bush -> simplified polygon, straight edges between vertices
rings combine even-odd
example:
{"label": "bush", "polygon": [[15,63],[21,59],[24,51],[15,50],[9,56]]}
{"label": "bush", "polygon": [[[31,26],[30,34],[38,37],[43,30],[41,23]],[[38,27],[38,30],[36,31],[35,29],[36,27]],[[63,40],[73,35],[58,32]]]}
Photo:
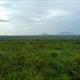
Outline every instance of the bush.
{"label": "bush", "polygon": [[80,59],[75,59],[74,63],[72,64],[71,65],[68,72],[72,79],[73,80],[80,80]]}

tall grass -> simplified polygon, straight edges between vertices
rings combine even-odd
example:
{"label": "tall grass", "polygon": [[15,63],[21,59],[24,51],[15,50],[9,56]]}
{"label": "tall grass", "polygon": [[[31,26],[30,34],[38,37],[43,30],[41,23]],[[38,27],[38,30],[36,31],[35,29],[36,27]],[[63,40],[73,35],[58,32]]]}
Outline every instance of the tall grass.
{"label": "tall grass", "polygon": [[20,41],[15,40],[11,41],[0,41],[0,80],[80,80],[80,41],[78,40],[24,40]]}

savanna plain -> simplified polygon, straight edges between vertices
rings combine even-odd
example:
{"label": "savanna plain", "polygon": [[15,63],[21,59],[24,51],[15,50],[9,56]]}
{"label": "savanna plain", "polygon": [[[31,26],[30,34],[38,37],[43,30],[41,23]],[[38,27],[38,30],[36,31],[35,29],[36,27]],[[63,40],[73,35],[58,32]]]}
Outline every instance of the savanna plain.
{"label": "savanna plain", "polygon": [[63,40],[58,39],[54,40],[45,39],[47,40],[35,39],[31,39],[29,40],[1,40],[0,43],[0,80],[80,80],[80,40],[76,39],[76,40],[71,39],[67,40],[61,39]]}

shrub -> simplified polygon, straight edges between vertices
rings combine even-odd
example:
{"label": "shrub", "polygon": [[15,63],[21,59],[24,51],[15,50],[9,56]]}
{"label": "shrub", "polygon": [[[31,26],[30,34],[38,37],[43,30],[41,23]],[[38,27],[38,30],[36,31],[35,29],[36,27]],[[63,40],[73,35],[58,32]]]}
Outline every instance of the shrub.
{"label": "shrub", "polygon": [[72,65],[71,63],[71,65],[68,72],[72,79],[73,80],[80,80],[80,59],[76,59],[73,63]]}

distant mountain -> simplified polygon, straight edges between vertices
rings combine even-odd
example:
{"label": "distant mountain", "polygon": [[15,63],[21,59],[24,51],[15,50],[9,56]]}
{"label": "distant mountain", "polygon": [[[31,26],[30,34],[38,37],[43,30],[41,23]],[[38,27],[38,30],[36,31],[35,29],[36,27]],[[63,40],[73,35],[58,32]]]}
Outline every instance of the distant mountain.
{"label": "distant mountain", "polygon": [[40,34],[43,36],[47,36],[49,34],[45,33]]}
{"label": "distant mountain", "polygon": [[76,35],[70,32],[64,31],[65,32],[60,32],[59,35]]}

